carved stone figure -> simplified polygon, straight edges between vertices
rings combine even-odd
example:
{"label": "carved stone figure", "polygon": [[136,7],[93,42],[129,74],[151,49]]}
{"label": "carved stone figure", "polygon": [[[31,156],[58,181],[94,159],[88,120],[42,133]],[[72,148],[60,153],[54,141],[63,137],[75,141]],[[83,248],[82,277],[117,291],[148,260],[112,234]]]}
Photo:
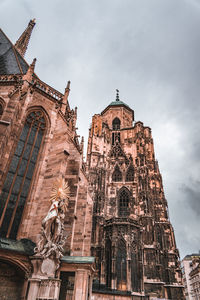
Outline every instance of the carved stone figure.
{"label": "carved stone figure", "polygon": [[50,199],[52,203],[48,212],[44,219],[42,221],[41,233],[41,237],[35,249],[36,256],[41,256],[45,259],[50,258],[48,257],[59,259],[63,256],[64,249],[63,248],[67,236],[64,236],[64,220],[68,202],[69,198],[69,187],[63,178],[59,178],[55,183],[53,187]]}

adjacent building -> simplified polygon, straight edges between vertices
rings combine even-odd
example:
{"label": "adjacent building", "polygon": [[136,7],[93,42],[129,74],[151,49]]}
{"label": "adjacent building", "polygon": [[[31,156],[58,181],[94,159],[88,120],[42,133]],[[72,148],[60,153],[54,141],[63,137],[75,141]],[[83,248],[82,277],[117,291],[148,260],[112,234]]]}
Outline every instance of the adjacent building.
{"label": "adjacent building", "polygon": [[183,275],[184,292],[186,300],[199,300],[200,298],[200,254],[192,254],[190,255],[186,255],[182,261],[181,262],[182,273]]}

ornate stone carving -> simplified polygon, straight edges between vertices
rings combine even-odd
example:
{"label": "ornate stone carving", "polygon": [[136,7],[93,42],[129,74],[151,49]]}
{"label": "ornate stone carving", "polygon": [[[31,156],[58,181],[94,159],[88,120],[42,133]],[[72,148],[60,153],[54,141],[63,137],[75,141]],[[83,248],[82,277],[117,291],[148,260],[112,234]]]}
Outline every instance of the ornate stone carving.
{"label": "ornate stone carving", "polygon": [[[48,212],[44,219],[42,221],[41,233],[41,237],[35,249],[36,256],[40,256],[45,260],[43,264],[43,268],[46,273],[46,262],[50,259],[55,259],[58,261],[63,255],[64,251],[63,247],[65,243],[67,236],[64,236],[64,220],[68,202],[69,198],[69,187],[63,178],[59,178],[55,183],[53,187],[50,199],[52,203]],[[57,269],[59,265],[57,265],[56,268]]]}

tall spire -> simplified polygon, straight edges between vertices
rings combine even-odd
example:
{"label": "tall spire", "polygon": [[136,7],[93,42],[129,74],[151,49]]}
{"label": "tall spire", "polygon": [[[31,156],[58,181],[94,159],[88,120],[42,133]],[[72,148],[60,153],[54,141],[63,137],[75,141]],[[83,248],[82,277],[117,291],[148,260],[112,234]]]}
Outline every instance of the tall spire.
{"label": "tall spire", "polygon": [[35,25],[35,19],[31,19],[26,29],[25,30],[16,42],[15,45],[15,47],[20,54],[24,57],[25,54],[27,49],[31,34],[33,29]]}

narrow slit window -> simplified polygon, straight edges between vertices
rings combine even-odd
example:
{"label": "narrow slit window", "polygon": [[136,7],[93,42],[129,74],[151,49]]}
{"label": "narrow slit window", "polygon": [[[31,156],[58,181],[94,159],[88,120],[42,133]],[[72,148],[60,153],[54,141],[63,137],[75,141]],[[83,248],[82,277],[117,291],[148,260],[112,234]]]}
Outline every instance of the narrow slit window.
{"label": "narrow slit window", "polygon": [[129,215],[129,205],[130,199],[128,198],[130,198],[128,190],[126,188],[122,188],[120,192],[119,193],[119,215],[120,217],[124,217]]}

